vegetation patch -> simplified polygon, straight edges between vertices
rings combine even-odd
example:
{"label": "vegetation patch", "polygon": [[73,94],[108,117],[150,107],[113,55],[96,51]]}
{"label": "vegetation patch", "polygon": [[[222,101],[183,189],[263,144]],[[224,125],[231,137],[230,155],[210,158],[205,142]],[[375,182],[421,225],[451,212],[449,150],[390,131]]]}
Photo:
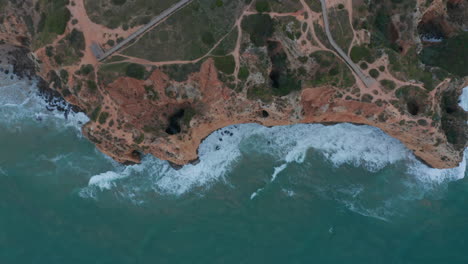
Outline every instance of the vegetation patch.
{"label": "vegetation patch", "polygon": [[250,39],[253,44],[257,46],[265,46],[268,38],[271,37],[274,31],[273,22],[269,15],[261,14],[254,14],[256,15],[251,15],[243,19],[242,24],[242,29],[250,35]]}
{"label": "vegetation patch", "polygon": [[423,63],[427,65],[436,66],[441,68],[455,75],[462,77],[468,75],[468,32],[464,32],[459,35],[455,37],[448,39],[444,40],[441,44],[429,46],[424,48],[420,54],[420,58]]}
{"label": "vegetation patch", "polygon": [[376,69],[371,69],[369,72],[370,76],[374,78],[375,79],[379,77],[379,71]]}
{"label": "vegetation patch", "polygon": [[438,75],[433,75],[432,70],[428,67],[424,67],[424,65],[421,65],[415,50],[414,47],[407,52],[406,56],[401,56],[393,50],[388,49],[386,50],[389,60],[389,69],[396,77],[408,80],[412,79],[417,80],[423,83],[425,88],[428,90],[434,89],[437,84],[442,79],[433,79]]}
{"label": "vegetation patch", "polygon": [[73,29],[71,33],[59,41],[55,48],[56,49],[50,48],[48,53],[46,47],[46,51],[47,55],[53,55],[54,60],[57,65],[62,66],[67,66],[72,65],[78,63],[83,56],[84,56],[83,52],[85,49],[85,39],[83,33],[77,29]]}
{"label": "vegetation patch", "polygon": [[385,79],[383,80],[381,80],[380,83],[383,87],[385,91],[390,92],[388,91],[393,91],[396,87],[396,85],[394,81]]}
{"label": "vegetation patch", "polygon": [[99,106],[97,107],[93,110],[89,116],[91,120],[95,122],[97,119],[100,113],[101,109],[101,107]]}
{"label": "vegetation patch", "polygon": [[249,77],[250,73],[248,67],[244,66],[243,66],[239,68],[238,78],[242,80],[246,80]]}
{"label": "vegetation patch", "polygon": [[147,19],[157,15],[177,2],[179,0],[159,0],[157,1],[149,0],[84,0],[86,10],[88,15],[93,22],[104,25],[110,28],[116,28],[124,25],[137,26],[145,23]]}
{"label": "vegetation patch", "polygon": [[229,75],[233,73],[234,73],[235,67],[235,61],[233,56],[231,55],[227,55],[229,56],[219,57],[214,57],[214,60],[216,68],[222,72]]}
{"label": "vegetation patch", "polygon": [[272,93],[270,88],[264,85],[256,85],[252,87],[250,87],[247,91],[247,98],[251,100],[260,100],[266,103],[268,103],[272,101]]}
{"label": "vegetation patch", "polygon": [[327,51],[318,51],[311,54],[310,55],[311,58],[320,65],[319,69],[315,73],[310,81],[309,80],[310,85],[315,86],[331,85],[337,87],[347,88],[352,87],[355,83],[355,79],[352,73],[347,66],[340,60],[331,52]]}
{"label": "vegetation patch", "polygon": [[464,110],[459,107],[458,102],[459,94],[454,90],[450,90],[443,93],[442,98],[441,104],[442,116],[441,120],[442,124],[442,128],[447,138],[448,142],[454,145],[456,149],[460,151],[464,149],[468,138],[467,132],[468,130],[468,126],[466,121],[468,118],[468,114]]}
{"label": "vegetation patch", "polygon": [[[221,1],[223,5],[212,5],[216,1],[208,0],[194,0],[189,4],[182,8],[145,34],[135,43],[124,50],[123,54],[154,61],[189,60],[195,60],[207,54],[220,39],[226,36],[231,43],[222,44],[227,48],[235,44],[235,38],[229,36],[234,27],[235,22],[245,4],[244,1]],[[159,5],[160,1],[150,1],[150,5]],[[227,55],[218,53],[218,55]]]}
{"label": "vegetation patch", "polygon": [[197,72],[199,72],[201,67],[202,61],[199,62],[194,64],[179,64],[165,65],[161,67],[162,71],[166,74],[172,79],[179,82],[182,82],[187,80],[190,74]]}
{"label": "vegetation patch", "polygon": [[99,120],[98,120],[100,124],[105,124],[109,116],[109,113],[105,112],[101,112],[101,114],[99,116]]}
{"label": "vegetation patch", "polygon": [[375,60],[375,58],[373,58],[370,49],[363,45],[361,46],[353,46],[350,53],[350,56],[353,61],[353,62],[357,63],[363,60],[368,61],[366,62],[373,63]]}
{"label": "vegetation patch", "polygon": [[275,18],[274,23],[275,23],[274,27],[274,31],[279,32],[281,32],[290,39],[294,41],[300,38],[302,34],[301,24],[298,20],[293,17],[288,16],[286,17],[279,17]]}
{"label": "vegetation patch", "polygon": [[353,38],[353,30],[349,22],[349,15],[346,9],[340,10],[333,8],[329,11],[329,15],[332,19],[329,20],[330,26],[330,31],[334,39],[338,45],[342,49],[347,53],[351,45]]}
{"label": "vegetation patch", "polygon": [[296,0],[268,0],[271,11],[281,13],[286,13],[299,11],[302,7],[300,1]]}
{"label": "vegetation patch", "polygon": [[41,12],[40,19],[37,28],[37,35],[34,42],[34,47],[39,47],[52,42],[55,37],[64,33],[68,22],[70,19],[71,15],[69,11],[65,6],[69,4],[69,0],[51,0],[47,1],[39,1],[38,8]]}
{"label": "vegetation patch", "polygon": [[323,12],[322,11],[322,9],[321,5],[320,0],[306,0],[304,1],[308,4],[312,11],[319,13]]}
{"label": "vegetation patch", "polygon": [[137,79],[142,80],[144,79],[146,70],[144,66],[139,64],[131,63],[126,66],[126,68],[125,72],[126,76]]}
{"label": "vegetation patch", "polygon": [[264,12],[269,12],[270,10],[270,6],[268,2],[269,1],[263,0],[257,0],[255,4],[256,11],[261,13]]}

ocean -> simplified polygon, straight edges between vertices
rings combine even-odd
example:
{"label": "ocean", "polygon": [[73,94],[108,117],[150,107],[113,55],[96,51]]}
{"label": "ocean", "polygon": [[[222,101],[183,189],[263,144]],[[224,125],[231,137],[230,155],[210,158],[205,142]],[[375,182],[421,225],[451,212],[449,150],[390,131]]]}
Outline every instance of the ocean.
{"label": "ocean", "polygon": [[[80,132],[80,128],[88,119],[84,114],[71,112],[65,116],[64,112],[52,109],[38,93],[34,81],[21,80],[11,74],[0,76],[0,264],[48,263],[336,263],[468,263],[468,183],[466,158],[457,168],[445,170],[431,169],[420,162],[399,141],[372,127],[347,124],[324,126],[319,124],[301,125],[268,128],[253,124],[235,125],[214,132],[200,146],[200,163],[175,170],[166,162],[150,156],[144,158],[142,164],[130,166],[120,165],[98,151]],[[468,87],[462,95],[461,103],[468,109]]]}

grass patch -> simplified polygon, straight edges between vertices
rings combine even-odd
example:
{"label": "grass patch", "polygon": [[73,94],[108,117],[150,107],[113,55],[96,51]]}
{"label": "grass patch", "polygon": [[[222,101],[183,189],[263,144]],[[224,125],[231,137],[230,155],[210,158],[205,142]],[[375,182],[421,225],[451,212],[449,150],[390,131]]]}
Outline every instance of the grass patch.
{"label": "grass patch", "polygon": [[241,80],[245,80],[249,77],[250,73],[248,67],[244,66],[243,66],[239,68],[238,78]]}
{"label": "grass patch", "polygon": [[36,37],[33,42],[33,47],[37,48],[38,47],[51,43],[55,37],[64,33],[68,22],[70,19],[71,15],[69,11],[65,6],[69,4],[69,0],[51,0],[47,1],[43,0],[38,3],[41,12],[40,19],[37,28],[37,33]]}
{"label": "grass patch", "polygon": [[182,82],[187,80],[190,74],[200,71],[202,61],[199,62],[194,64],[180,64],[166,65],[161,68],[164,73],[165,73],[172,79],[179,82]]}
{"label": "grass patch", "polygon": [[270,10],[270,6],[268,2],[269,1],[263,0],[257,0],[255,4],[256,11],[261,13],[265,12],[269,12]]}
{"label": "grass patch", "polygon": [[84,0],[86,10],[88,15],[93,22],[104,25],[110,28],[116,28],[124,25],[137,26],[145,23],[148,19],[157,15],[177,2],[179,0],[160,0],[156,1],[152,0]]}
{"label": "grass patch", "polygon": [[385,80],[381,80],[380,83],[387,92],[389,91],[393,91],[396,87],[396,86],[395,82],[390,80],[384,79]]}
{"label": "grass patch", "polygon": [[[156,27],[145,34],[134,44],[123,50],[123,54],[154,61],[187,60],[195,60],[207,54],[213,47],[213,45],[223,37],[229,34],[233,28],[236,19],[240,14],[245,4],[244,1],[223,1],[223,6],[211,6],[215,1],[201,0],[195,0],[168,18]],[[233,43],[224,45],[227,47],[235,45]],[[217,52],[218,55],[226,55],[219,53]],[[154,1],[157,5],[159,1]]]}
{"label": "grass patch", "polygon": [[96,122],[97,119],[99,115],[101,110],[101,106],[96,107],[91,113],[90,116],[89,116],[92,121]]}
{"label": "grass patch", "polygon": [[257,46],[265,46],[268,38],[271,37],[274,31],[273,22],[269,15],[261,14],[254,14],[256,15],[251,15],[243,19],[242,24],[242,29],[250,35],[250,39],[253,44]]}
{"label": "grass patch", "polygon": [[222,72],[229,75],[233,73],[235,69],[235,61],[233,56],[231,55],[227,55],[229,56],[219,57],[214,57],[214,60],[216,68]]}
{"label": "grass patch", "polygon": [[308,55],[320,65],[320,67],[314,74],[311,80],[309,80],[309,84],[313,86],[317,86],[330,85],[337,87],[345,88],[349,88],[355,84],[355,79],[348,67],[332,53],[328,51],[318,51]]}
{"label": "grass patch", "polygon": [[451,73],[460,77],[468,75],[468,32],[464,32],[459,35],[455,37],[448,39],[444,40],[441,44],[431,46],[424,48],[420,54],[420,58],[423,63],[427,65],[436,66],[441,68]]}
{"label": "grass patch", "polygon": [[354,63],[357,63],[363,60],[367,61],[368,63],[372,63],[376,60],[372,57],[371,52],[367,47],[363,46],[353,46],[350,53],[350,58],[352,59]]}
{"label": "grass patch", "polygon": [[351,45],[353,38],[353,30],[349,22],[349,15],[347,10],[339,10],[332,8],[329,12],[329,16],[333,19],[330,19],[330,31],[334,39],[338,45],[340,47],[347,53]]}
{"label": "grass patch", "polygon": [[105,124],[109,116],[109,113],[105,112],[101,112],[100,116],[99,114],[99,118],[98,122],[101,124]]}
{"label": "grass patch", "polygon": [[146,70],[144,66],[139,64],[131,63],[126,66],[126,68],[125,72],[126,76],[137,79],[142,80],[144,79]]}

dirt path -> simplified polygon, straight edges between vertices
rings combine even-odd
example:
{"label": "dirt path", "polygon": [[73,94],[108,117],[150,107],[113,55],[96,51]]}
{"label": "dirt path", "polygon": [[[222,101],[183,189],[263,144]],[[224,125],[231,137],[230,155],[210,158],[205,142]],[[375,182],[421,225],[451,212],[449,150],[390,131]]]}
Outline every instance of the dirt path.
{"label": "dirt path", "polygon": [[115,54],[126,58],[128,59],[126,60],[119,61],[108,63],[109,64],[116,64],[125,62],[136,63],[144,65],[161,66],[167,65],[182,64],[189,64],[196,63],[211,55],[211,54],[221,43],[235,28],[236,26],[235,24],[231,30],[215,43],[215,45],[206,53],[203,56],[193,60],[183,60],[163,61],[157,62],[151,61],[144,59],[126,55],[121,53],[117,53]]}
{"label": "dirt path", "polygon": [[132,28],[126,31],[120,27],[116,29],[110,29],[104,26],[95,23],[91,21],[87,14],[84,4],[84,0],[74,0],[74,5],[70,4],[68,7],[72,15],[73,19],[77,19],[78,23],[74,26],[72,26],[83,32],[85,38],[86,44],[86,48],[82,60],[80,64],[91,64],[96,65],[98,62],[94,55],[91,51],[91,47],[92,43],[103,44],[107,42],[108,38],[105,36],[117,35],[124,38],[129,36],[134,32],[138,30],[138,28]]}
{"label": "dirt path", "polygon": [[143,26],[129,36],[121,42],[116,45],[109,50],[104,53],[98,60],[102,61],[116,52],[136,38],[143,34],[152,28],[157,25],[162,21],[190,3],[193,0],[182,0],[165,10],[160,14],[152,19],[149,23]]}

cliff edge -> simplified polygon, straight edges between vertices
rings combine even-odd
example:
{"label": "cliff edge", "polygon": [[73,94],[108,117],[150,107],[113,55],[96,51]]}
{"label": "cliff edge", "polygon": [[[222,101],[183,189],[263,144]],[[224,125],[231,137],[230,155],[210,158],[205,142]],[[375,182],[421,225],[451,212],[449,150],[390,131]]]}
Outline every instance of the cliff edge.
{"label": "cliff edge", "polygon": [[[22,65],[46,81],[50,88],[87,113],[91,120],[83,128],[83,133],[102,151],[121,163],[138,163],[143,152],[178,165],[196,162],[198,145],[212,132],[232,124],[253,123],[271,126],[305,123],[334,123],[347,122],[377,127],[404,143],[419,158],[431,167],[448,168],[457,166],[461,161],[468,137],[467,113],[457,105],[462,88],[468,86],[468,2],[463,0],[403,1],[394,0],[377,3],[355,0],[214,1],[210,0],[189,1],[176,11],[169,14],[140,34],[142,28],[179,1],[171,0],[161,1],[91,0],[14,1],[0,0],[0,49],[4,54],[20,53],[25,54],[9,64]],[[130,41],[101,61],[100,56],[130,37]]]}

